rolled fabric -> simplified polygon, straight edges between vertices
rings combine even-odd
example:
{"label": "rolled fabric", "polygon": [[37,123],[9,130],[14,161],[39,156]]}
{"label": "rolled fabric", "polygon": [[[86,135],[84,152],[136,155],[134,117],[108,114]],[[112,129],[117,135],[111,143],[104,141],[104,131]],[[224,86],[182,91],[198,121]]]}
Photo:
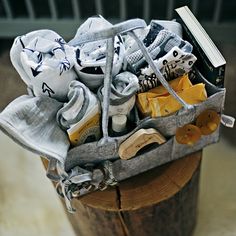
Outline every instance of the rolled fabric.
{"label": "rolled fabric", "polygon": [[14,42],[10,51],[10,57],[13,65],[23,80],[32,90],[35,96],[46,96],[54,98],[60,101],[66,101],[69,83],[78,77],[73,69],[75,62],[75,51],[74,47],[67,45],[62,37],[53,31],[49,30],[37,30],[39,31],[34,31],[22,36],[17,37]]}
{"label": "rolled fabric", "polygon": [[[88,87],[93,90],[94,90],[101,86],[103,83],[106,62],[107,40],[102,40],[96,41],[96,39],[92,42],[88,42],[81,45],[73,45],[77,47],[76,52],[76,58],[77,62],[75,68],[78,74],[81,81]],[[112,24],[100,16],[94,16],[96,17],[91,17],[86,20],[79,28],[74,38],[71,42],[76,42],[76,39],[85,34],[95,32],[110,27]],[[114,39],[114,49],[113,68],[112,72],[113,76],[119,73],[122,67],[124,57],[124,53],[125,49],[123,44],[123,40],[120,35],[116,35]]]}
{"label": "rolled fabric", "polygon": [[35,97],[27,95],[24,95],[19,97],[10,103],[0,114],[0,129],[10,137],[16,142],[25,148],[41,156],[46,157],[49,159],[53,158],[59,161],[63,164],[67,155],[68,150],[70,145],[67,134],[61,129],[56,121],[56,116],[58,109],[62,108],[62,104],[54,99],[45,96]]}
{"label": "rolled fabric", "polygon": [[83,143],[93,136],[94,141],[100,139],[100,115],[101,111],[99,102],[95,94],[94,94],[82,83],[78,81],[72,81],[69,86],[68,98],[69,102],[64,104],[62,108],[58,111],[57,116],[57,120],[60,125],[63,129],[67,131],[70,140],[73,145],[78,145]]}
{"label": "rolled fabric", "polygon": [[[139,30],[138,35],[141,40],[152,58],[157,65],[159,70],[165,78],[168,81],[176,78],[184,74],[189,72],[197,58],[192,54],[192,45],[188,42],[184,40],[178,35],[168,30],[172,28],[174,24],[179,24],[177,22],[159,21],[151,21],[151,24],[147,28],[143,30],[143,35]],[[140,86],[139,92],[144,92],[157,86],[160,84],[159,80],[146,61],[140,48],[134,50],[136,42],[129,40],[125,40],[125,45],[127,49],[125,55],[125,62],[124,64],[127,69],[128,70],[138,75]],[[131,46],[127,45],[131,43]],[[180,33],[178,29],[178,34]]]}
{"label": "rolled fabric", "polygon": [[[135,75],[129,72],[122,72],[114,77],[112,81],[111,88],[110,102],[109,111],[109,116],[118,115],[128,115],[130,111],[133,107],[135,103],[135,95],[139,88],[138,79]],[[103,98],[104,90],[103,86],[99,88],[98,93],[98,97],[102,104],[103,104]]]}
{"label": "rolled fabric", "polygon": [[[139,38],[141,40],[145,43],[150,40],[152,39],[153,40],[157,35],[157,33],[164,29],[165,29],[177,35],[181,38],[182,38],[182,25],[177,22],[173,20],[172,21],[164,20],[152,20],[150,24],[145,28],[135,30],[135,33]],[[139,50],[139,48],[137,44],[133,38],[130,36],[128,35],[123,38],[125,38],[124,42],[125,48],[125,54],[126,56],[130,55],[135,52]]]}
{"label": "rolled fabric", "polygon": [[[197,59],[192,53],[188,53],[176,46],[173,47],[173,48],[162,57],[154,61],[160,71],[166,80],[169,81],[173,79],[175,79],[187,73],[191,70],[193,65]],[[148,66],[142,69],[141,68],[141,73],[139,77],[139,81],[140,87],[139,92],[144,92],[149,90],[150,89],[154,88],[160,84],[159,80],[150,66],[148,64]]]}

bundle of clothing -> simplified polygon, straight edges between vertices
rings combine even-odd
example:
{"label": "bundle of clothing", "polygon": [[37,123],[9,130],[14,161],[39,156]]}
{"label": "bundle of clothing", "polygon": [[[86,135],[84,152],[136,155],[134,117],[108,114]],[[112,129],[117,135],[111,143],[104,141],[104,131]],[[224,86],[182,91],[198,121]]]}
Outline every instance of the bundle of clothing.
{"label": "bundle of clothing", "polygon": [[[20,97],[11,102],[0,114],[0,128],[14,140],[24,147],[46,158],[59,161],[63,166],[69,149],[74,146],[101,139],[101,118],[104,99],[104,80],[107,57],[107,40],[103,39],[77,44],[78,39],[89,33],[95,33],[113,25],[99,15],[87,19],[79,28],[74,38],[67,43],[62,37],[52,30],[37,30],[16,38],[9,53],[13,65],[28,88],[28,94]],[[158,77],[147,62],[142,52],[134,39],[128,34],[119,34],[114,37],[114,52],[110,93],[109,117],[122,116],[132,120],[133,112],[137,115],[154,117],[168,115],[180,109],[180,104],[173,104],[170,94],[162,88]],[[153,20],[148,26],[133,31],[142,42],[151,56],[160,71],[176,92],[181,94],[182,98],[194,103],[203,101],[207,96],[203,85],[192,85],[187,76],[197,58],[192,53],[192,44],[182,39],[182,29],[180,24],[175,21],[161,21]],[[169,103],[167,111],[162,107]],[[200,95],[188,97],[192,93]]]}

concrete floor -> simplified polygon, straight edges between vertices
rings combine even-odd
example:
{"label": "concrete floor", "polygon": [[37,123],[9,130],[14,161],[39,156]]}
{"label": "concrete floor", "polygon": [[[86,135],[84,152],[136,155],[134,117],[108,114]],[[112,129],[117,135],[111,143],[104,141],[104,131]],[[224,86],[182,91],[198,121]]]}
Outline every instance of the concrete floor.
{"label": "concrete floor", "polygon": [[[38,157],[26,151],[17,145],[2,133],[0,133],[0,146],[1,150],[0,159],[0,235],[7,236],[37,236],[41,235],[48,236],[74,236],[74,233],[65,215],[61,204],[50,181],[46,177],[41,162]],[[206,148],[204,151],[201,173],[200,189],[198,211],[198,222],[193,236],[236,236],[236,190],[235,186],[236,172],[236,134],[235,129],[223,130],[224,136],[220,143]],[[9,62],[8,52],[0,54],[0,91],[0,109],[6,106],[6,104],[21,94],[25,93],[25,87],[14,70]],[[236,84],[234,76],[236,71],[236,46],[232,45],[224,45],[222,48],[229,64],[227,72],[227,78],[226,85],[228,92],[226,102],[226,114],[236,115],[235,105],[236,99]]]}
{"label": "concrete floor", "polygon": [[[41,235],[48,236],[75,236],[56,193],[51,183],[45,176],[45,172],[38,156],[34,155],[20,147],[0,132],[1,154],[0,167],[0,235],[7,236],[11,236],[15,235],[22,236],[37,236]],[[236,158],[235,153],[236,149],[222,140],[219,144],[213,145],[204,150],[201,173],[198,212],[198,222],[193,236],[236,236],[236,190],[235,186],[236,172]]]}

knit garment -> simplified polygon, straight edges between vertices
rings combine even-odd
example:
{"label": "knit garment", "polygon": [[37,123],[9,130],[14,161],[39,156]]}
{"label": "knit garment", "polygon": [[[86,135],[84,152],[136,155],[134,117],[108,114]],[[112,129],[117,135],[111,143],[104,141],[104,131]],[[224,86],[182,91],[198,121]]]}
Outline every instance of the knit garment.
{"label": "knit garment", "polygon": [[[151,54],[153,59],[155,59],[159,58],[163,56],[168,52],[175,46],[177,46],[183,50],[185,52],[191,53],[192,51],[192,45],[186,41],[185,41],[179,37],[179,36],[172,32],[166,29],[155,21],[151,21],[151,23],[149,27],[148,28],[149,30],[145,37],[142,40],[149,53]],[[128,67],[136,73],[137,73],[139,69],[145,66],[145,61],[142,53],[140,49],[139,48],[133,52],[127,49],[125,57],[126,56]],[[144,35],[147,30],[148,29],[144,30]],[[125,43],[131,43],[125,41]],[[129,47],[132,48],[132,45]],[[126,48],[128,47],[127,45]]]}
{"label": "knit garment", "polygon": [[[189,72],[197,58],[192,54],[192,45],[188,42],[182,39],[179,35],[181,35],[181,28],[177,22],[169,21],[151,21],[150,25],[145,29],[138,31],[137,35],[144,45],[152,58],[157,65],[159,70],[167,81],[177,78],[177,77]],[[126,50],[125,57],[125,63],[126,69],[138,75],[140,87],[139,92],[144,92],[159,85],[160,84],[159,80],[146,61],[141,50],[137,46],[136,42],[128,37],[125,41]],[[176,23],[177,28],[176,33],[170,31]]]}
{"label": "knit garment", "polygon": [[[95,16],[87,19],[79,28],[73,40],[71,40],[76,48],[76,60],[77,62],[75,66],[76,71],[78,74],[81,81],[88,87],[93,90],[97,89],[99,87],[103,84],[105,69],[106,62],[107,40],[96,40],[96,37],[93,42],[88,42],[80,45],[76,45],[76,39],[85,34],[95,32],[112,26],[112,24],[100,16]],[[120,35],[116,35],[114,39],[114,49],[113,68],[112,72],[113,76],[119,73],[122,67],[124,56],[124,49],[123,40]]]}
{"label": "knit garment", "polygon": [[[109,107],[109,116],[118,115],[128,115],[130,111],[133,107],[135,103],[135,95],[139,88],[138,79],[135,75],[129,72],[122,72],[113,78],[111,86],[110,106]],[[100,87],[98,91],[98,96],[102,104],[103,104],[103,100],[104,88]]]}

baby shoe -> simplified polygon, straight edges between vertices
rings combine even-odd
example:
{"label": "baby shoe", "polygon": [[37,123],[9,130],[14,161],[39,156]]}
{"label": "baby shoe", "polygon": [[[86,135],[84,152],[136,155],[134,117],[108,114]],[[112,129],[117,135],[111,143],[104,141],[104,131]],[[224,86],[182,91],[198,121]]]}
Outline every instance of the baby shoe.
{"label": "baby shoe", "polygon": [[[80,45],[76,45],[76,60],[77,62],[75,66],[76,71],[81,81],[90,89],[94,90],[101,86],[103,83],[106,62],[107,40],[102,40],[96,41],[96,39],[92,42],[88,42]],[[92,17],[87,19],[79,28],[74,38],[71,42],[76,42],[76,38],[78,38],[82,35],[89,33],[96,32],[107,28],[113,25],[100,16]],[[112,73],[114,77],[119,72],[122,67],[125,49],[124,48],[123,41],[120,35],[116,35],[114,41],[114,49],[113,68]]]}
{"label": "baby shoe", "polygon": [[100,105],[97,98],[85,85],[78,81],[72,81],[69,86],[68,98],[69,102],[64,104],[63,108],[60,109],[57,114],[57,119],[62,128],[66,130],[68,134],[70,141],[72,145],[79,145],[86,142],[98,140],[100,137],[100,114],[101,112]]}
{"label": "baby shoe", "polygon": [[67,45],[65,41],[56,33],[50,30],[38,30],[16,38],[10,52],[10,56],[12,63],[23,80],[32,90],[35,96],[43,96],[43,95],[57,99],[59,101],[65,101],[67,96],[69,83],[77,78],[76,72],[72,69],[75,63],[75,51],[73,47]]}

